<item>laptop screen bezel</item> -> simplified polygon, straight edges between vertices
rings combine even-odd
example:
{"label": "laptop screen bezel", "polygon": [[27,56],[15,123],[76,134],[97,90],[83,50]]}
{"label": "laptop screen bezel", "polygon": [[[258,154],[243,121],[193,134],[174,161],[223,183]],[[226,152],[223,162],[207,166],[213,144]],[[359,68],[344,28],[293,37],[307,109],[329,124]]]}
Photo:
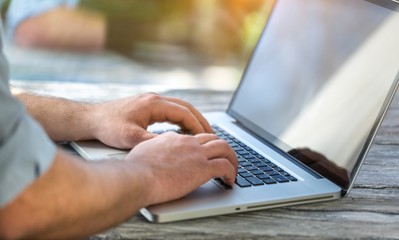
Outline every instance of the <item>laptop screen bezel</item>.
{"label": "laptop screen bezel", "polygon": [[[237,123],[245,129],[253,136],[282,154],[288,159],[294,162],[295,164],[307,169],[311,173],[315,171],[296,159],[288,153],[289,147],[288,145],[286,150],[281,148],[286,144],[283,143],[276,137],[262,129],[240,114],[233,109],[233,105],[237,98],[238,92],[241,87],[244,84],[249,67],[254,59],[254,56],[259,46],[259,42],[267,32],[270,21],[267,21],[259,38],[258,43],[251,53],[251,56],[246,67],[245,68],[240,82],[234,93],[227,110],[227,114],[234,118]],[[375,137],[388,111],[389,107],[393,100],[399,86],[399,65],[398,68],[398,72],[387,94],[383,104],[358,156],[349,178],[349,182],[348,187],[341,186],[340,184],[336,183],[341,189],[342,196],[345,196],[353,186],[355,180],[365,159]],[[399,12],[399,2],[388,0],[364,0],[372,3],[389,9],[389,10]],[[261,136],[270,136],[275,139],[272,141],[280,141],[279,147]],[[269,19],[272,18],[275,11],[273,10],[270,15]],[[273,9],[278,5],[278,0],[276,0]],[[316,174],[326,177],[320,173]]]}

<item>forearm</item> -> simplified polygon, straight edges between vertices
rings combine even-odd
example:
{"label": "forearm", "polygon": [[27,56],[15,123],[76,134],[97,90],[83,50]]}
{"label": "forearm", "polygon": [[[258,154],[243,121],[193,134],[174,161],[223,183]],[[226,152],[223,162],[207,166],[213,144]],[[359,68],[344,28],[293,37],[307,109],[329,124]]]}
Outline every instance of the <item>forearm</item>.
{"label": "forearm", "polygon": [[82,103],[60,98],[42,96],[25,93],[13,94],[26,106],[28,113],[32,116],[43,126],[50,138],[56,141],[75,141],[80,140],[93,139],[93,123],[92,125],[93,118],[94,104]]}
{"label": "forearm", "polygon": [[89,162],[81,161],[63,153],[59,153],[49,171],[36,181],[15,200],[8,206],[0,210],[0,232],[7,237],[51,238],[51,239],[84,237],[98,232],[108,227],[118,224],[127,219],[133,214],[146,205],[145,177],[129,165],[135,164],[131,161],[115,161]]}
{"label": "forearm", "polygon": [[106,30],[105,18],[100,14],[94,12],[78,9],[70,9],[66,7],[60,7],[43,14],[30,18],[22,22],[15,31],[14,39],[18,45],[30,47],[50,47],[59,48],[82,49],[89,49],[96,50],[101,49],[105,46]]}

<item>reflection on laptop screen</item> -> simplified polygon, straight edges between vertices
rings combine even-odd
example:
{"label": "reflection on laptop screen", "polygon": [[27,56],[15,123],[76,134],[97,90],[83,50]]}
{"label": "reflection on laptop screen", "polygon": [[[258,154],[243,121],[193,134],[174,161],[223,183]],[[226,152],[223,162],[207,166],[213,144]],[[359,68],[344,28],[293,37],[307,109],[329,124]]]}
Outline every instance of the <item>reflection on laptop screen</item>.
{"label": "reflection on laptop screen", "polygon": [[[272,142],[295,157],[311,166],[314,156],[329,159],[331,165],[344,170],[346,176],[333,176],[332,180],[345,187],[358,160],[372,128],[376,122],[389,92],[396,80],[399,68],[399,13],[391,9],[363,0],[337,0],[333,1],[305,0],[300,1],[280,0],[277,4],[266,29],[247,69],[240,87],[235,96],[228,112],[254,132],[261,132],[262,137]],[[315,165],[318,171],[328,169],[327,165]]]}

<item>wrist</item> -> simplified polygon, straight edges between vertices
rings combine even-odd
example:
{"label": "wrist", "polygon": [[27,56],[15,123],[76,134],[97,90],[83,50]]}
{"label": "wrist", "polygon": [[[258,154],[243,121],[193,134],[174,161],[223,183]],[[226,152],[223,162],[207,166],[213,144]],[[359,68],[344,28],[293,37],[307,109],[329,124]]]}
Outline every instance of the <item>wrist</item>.
{"label": "wrist", "polygon": [[126,168],[133,177],[132,182],[137,183],[136,187],[136,193],[137,191],[135,202],[139,203],[141,208],[149,206],[154,204],[159,203],[158,198],[160,193],[157,189],[157,178],[154,169],[147,164],[143,164],[141,160],[140,153],[139,155],[135,154],[135,150],[132,150],[126,158],[125,161],[130,167]]}
{"label": "wrist", "polygon": [[136,157],[128,157],[125,161],[127,165],[125,169],[126,173],[130,175],[130,182],[135,185],[133,187],[132,185],[127,188],[130,192],[131,200],[136,203],[135,205],[139,207],[139,209],[143,208],[156,203],[156,199],[153,193],[155,188],[153,186],[156,181],[156,179],[151,170],[151,169],[138,163]]}
{"label": "wrist", "polygon": [[101,116],[100,109],[100,104],[94,103],[82,103],[82,112],[81,116],[82,116],[81,122],[86,126],[87,132],[84,140],[89,140],[98,139],[98,134],[101,129],[100,124],[103,120]]}

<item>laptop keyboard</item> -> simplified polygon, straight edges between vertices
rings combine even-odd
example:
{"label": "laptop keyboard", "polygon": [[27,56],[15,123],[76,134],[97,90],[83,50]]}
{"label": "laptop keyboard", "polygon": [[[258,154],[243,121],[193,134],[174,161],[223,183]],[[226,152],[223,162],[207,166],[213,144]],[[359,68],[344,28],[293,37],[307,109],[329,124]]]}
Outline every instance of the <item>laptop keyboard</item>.
{"label": "laptop keyboard", "polygon": [[[213,125],[212,127],[216,135],[223,140],[227,141],[234,150],[237,156],[238,160],[238,172],[235,183],[242,188],[267,185],[281,183],[295,182],[297,179],[281,168],[240,141],[216,125]],[[168,130],[170,131],[174,131],[181,134],[186,134],[180,130]],[[161,134],[166,131],[157,131],[153,133]]]}
{"label": "laptop keyboard", "polygon": [[259,186],[272,184],[293,182],[297,181],[297,179],[281,168],[240,141],[216,125],[212,125],[216,135],[229,143],[236,153],[238,160],[238,173],[236,179],[236,184],[242,188],[254,186]]}

